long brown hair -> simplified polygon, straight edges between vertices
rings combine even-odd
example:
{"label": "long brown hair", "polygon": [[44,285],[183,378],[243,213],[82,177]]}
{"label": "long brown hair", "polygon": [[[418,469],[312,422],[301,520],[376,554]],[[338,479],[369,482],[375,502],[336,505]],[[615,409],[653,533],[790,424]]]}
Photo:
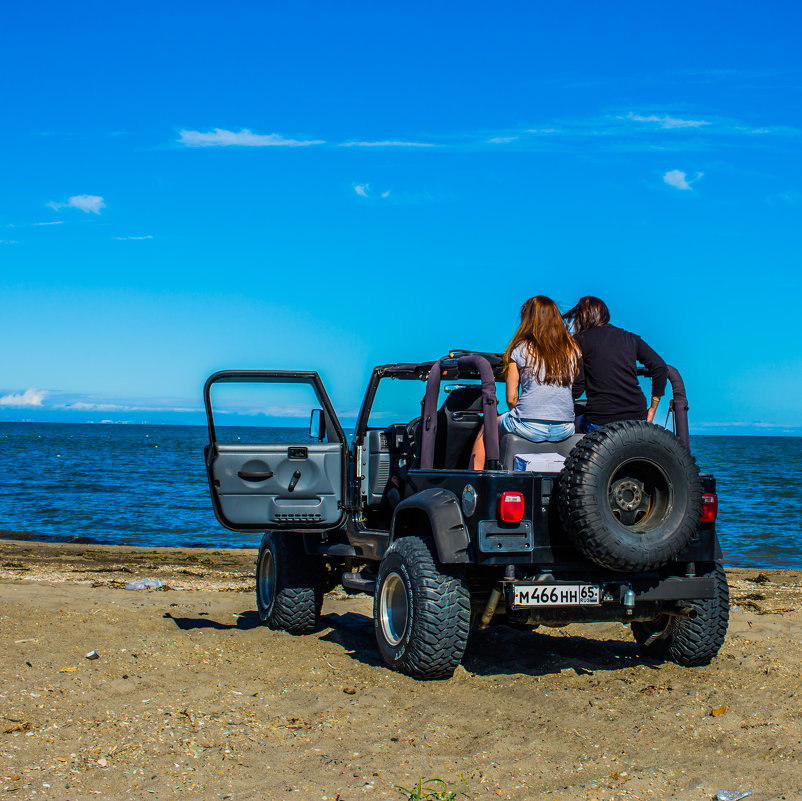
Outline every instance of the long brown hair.
{"label": "long brown hair", "polygon": [[602,300],[593,296],[583,296],[575,306],[563,315],[564,320],[575,336],[593,327],[601,326],[609,323],[610,315],[608,308]]}
{"label": "long brown hair", "polygon": [[518,345],[522,345],[529,367],[542,383],[563,386],[570,386],[575,378],[581,353],[580,348],[568,332],[555,302],[546,296],[539,295],[526,300],[521,309],[521,322],[505,353],[505,369],[510,364],[512,352]]}

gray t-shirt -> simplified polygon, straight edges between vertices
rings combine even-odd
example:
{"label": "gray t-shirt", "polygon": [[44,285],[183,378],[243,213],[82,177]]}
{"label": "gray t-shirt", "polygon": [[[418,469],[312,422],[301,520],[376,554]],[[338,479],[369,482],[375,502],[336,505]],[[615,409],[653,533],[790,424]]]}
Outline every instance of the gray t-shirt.
{"label": "gray t-shirt", "polygon": [[519,368],[521,388],[517,405],[510,413],[521,420],[532,420],[556,422],[573,422],[575,417],[571,386],[552,385],[541,383],[543,368],[537,374],[528,366],[534,360],[526,357],[530,354],[528,346],[520,344],[511,352],[511,359]]}

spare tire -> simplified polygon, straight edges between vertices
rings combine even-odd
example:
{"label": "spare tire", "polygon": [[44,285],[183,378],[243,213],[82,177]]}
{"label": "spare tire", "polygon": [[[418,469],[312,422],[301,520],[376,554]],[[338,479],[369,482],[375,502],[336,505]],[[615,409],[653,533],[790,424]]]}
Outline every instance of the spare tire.
{"label": "spare tire", "polygon": [[633,572],[658,568],[675,558],[685,547],[698,526],[702,503],[702,488],[697,465],[688,448],[666,429],[643,421],[620,421],[603,426],[584,437],[571,451],[559,480],[559,506],[562,523],[571,542],[584,556],[603,567],[621,572]]}

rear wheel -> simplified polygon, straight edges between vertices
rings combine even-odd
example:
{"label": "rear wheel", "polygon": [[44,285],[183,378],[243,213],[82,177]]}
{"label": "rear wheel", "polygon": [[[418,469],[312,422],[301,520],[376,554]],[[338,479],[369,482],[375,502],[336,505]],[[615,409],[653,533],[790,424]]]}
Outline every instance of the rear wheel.
{"label": "rear wheel", "polygon": [[263,536],[257,561],[256,580],[256,597],[259,616],[271,629],[284,630],[293,634],[308,633],[315,630],[322,601],[323,589],[323,566],[320,560],[306,554],[301,536],[294,533],[285,534],[270,532]]}
{"label": "rear wheel", "polygon": [[724,642],[729,618],[729,593],[726,575],[723,567],[717,563],[711,570],[715,584],[714,596],[709,599],[686,601],[682,604],[696,611],[696,617],[692,619],[663,615],[652,621],[631,623],[633,634],[640,650],[644,655],[655,659],[672,661],[682,666],[691,667],[706,665],[717,655]]}
{"label": "rear wheel", "polygon": [[587,558],[608,569],[633,572],[657,568],[673,560],[687,544],[697,527],[702,504],[702,489],[698,468],[688,448],[666,429],[641,421],[622,421],[606,425],[582,438],[570,453],[559,480],[559,505],[561,518],[571,543]]}
{"label": "rear wheel", "polygon": [[470,597],[464,573],[437,564],[431,540],[409,535],[394,542],[387,551],[380,565],[374,602],[374,626],[379,649],[386,665],[419,679],[438,679],[450,677],[462,659],[467,642],[470,623]]}

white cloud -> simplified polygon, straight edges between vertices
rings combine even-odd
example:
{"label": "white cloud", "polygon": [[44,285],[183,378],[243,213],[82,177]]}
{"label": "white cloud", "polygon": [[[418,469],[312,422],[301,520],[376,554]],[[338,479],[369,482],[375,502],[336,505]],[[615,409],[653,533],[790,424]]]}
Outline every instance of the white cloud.
{"label": "white cloud", "polygon": [[46,226],[63,224],[63,223],[62,219],[58,221],[40,222],[34,223],[34,226]]}
{"label": "white cloud", "polygon": [[18,244],[18,240],[0,240],[0,244]]}
{"label": "white cloud", "polygon": [[146,406],[112,403],[104,403],[80,401],[72,403],[64,404],[53,407],[60,410],[85,411],[118,412],[181,412],[185,413],[203,411],[198,407],[192,407]]}
{"label": "white cloud", "polygon": [[137,240],[146,240],[154,238],[152,235],[145,235],[143,236],[116,236],[115,239],[120,241]]}
{"label": "white cloud", "polygon": [[64,208],[72,208],[80,210],[86,213],[100,214],[100,210],[107,206],[102,196],[86,195],[81,195],[72,196],[65,202],[49,202],[47,205],[55,210],[60,210]]}
{"label": "white cloud", "polygon": [[664,183],[680,190],[691,190],[691,185],[700,179],[704,175],[701,172],[697,173],[696,177],[690,180],[687,179],[687,175],[685,172],[675,169],[667,172],[663,177]]}
{"label": "white cloud", "polygon": [[252,147],[281,146],[294,147],[324,144],[324,140],[305,140],[287,139],[278,134],[270,134],[264,135],[256,134],[247,128],[237,132],[216,128],[211,131],[206,132],[187,130],[181,130],[178,143],[191,147],[235,146]]}
{"label": "white cloud", "polygon": [[644,116],[635,114],[630,112],[625,118],[638,122],[644,122],[657,123],[658,127],[666,129],[689,128],[697,128],[712,124],[708,121],[677,118],[671,117],[667,115],[663,116],[653,115]]}
{"label": "white cloud", "polygon": [[44,401],[48,394],[46,390],[39,390],[31,388],[22,393],[10,394],[0,397],[0,406],[4,407],[19,408],[27,408],[42,407]]}
{"label": "white cloud", "polygon": [[517,136],[500,136],[485,140],[489,143],[496,144],[502,144],[511,142],[520,138]]}
{"label": "white cloud", "polygon": [[340,143],[341,147],[400,147],[421,148],[436,147],[436,145],[431,143],[397,140],[383,140],[379,141],[351,141]]}
{"label": "white cloud", "polygon": [[[370,198],[375,197],[373,190],[371,190],[369,182],[364,184],[355,184],[353,187],[355,192],[359,197],[366,198]],[[388,189],[379,193],[378,196],[383,199],[388,198],[392,191]]]}

